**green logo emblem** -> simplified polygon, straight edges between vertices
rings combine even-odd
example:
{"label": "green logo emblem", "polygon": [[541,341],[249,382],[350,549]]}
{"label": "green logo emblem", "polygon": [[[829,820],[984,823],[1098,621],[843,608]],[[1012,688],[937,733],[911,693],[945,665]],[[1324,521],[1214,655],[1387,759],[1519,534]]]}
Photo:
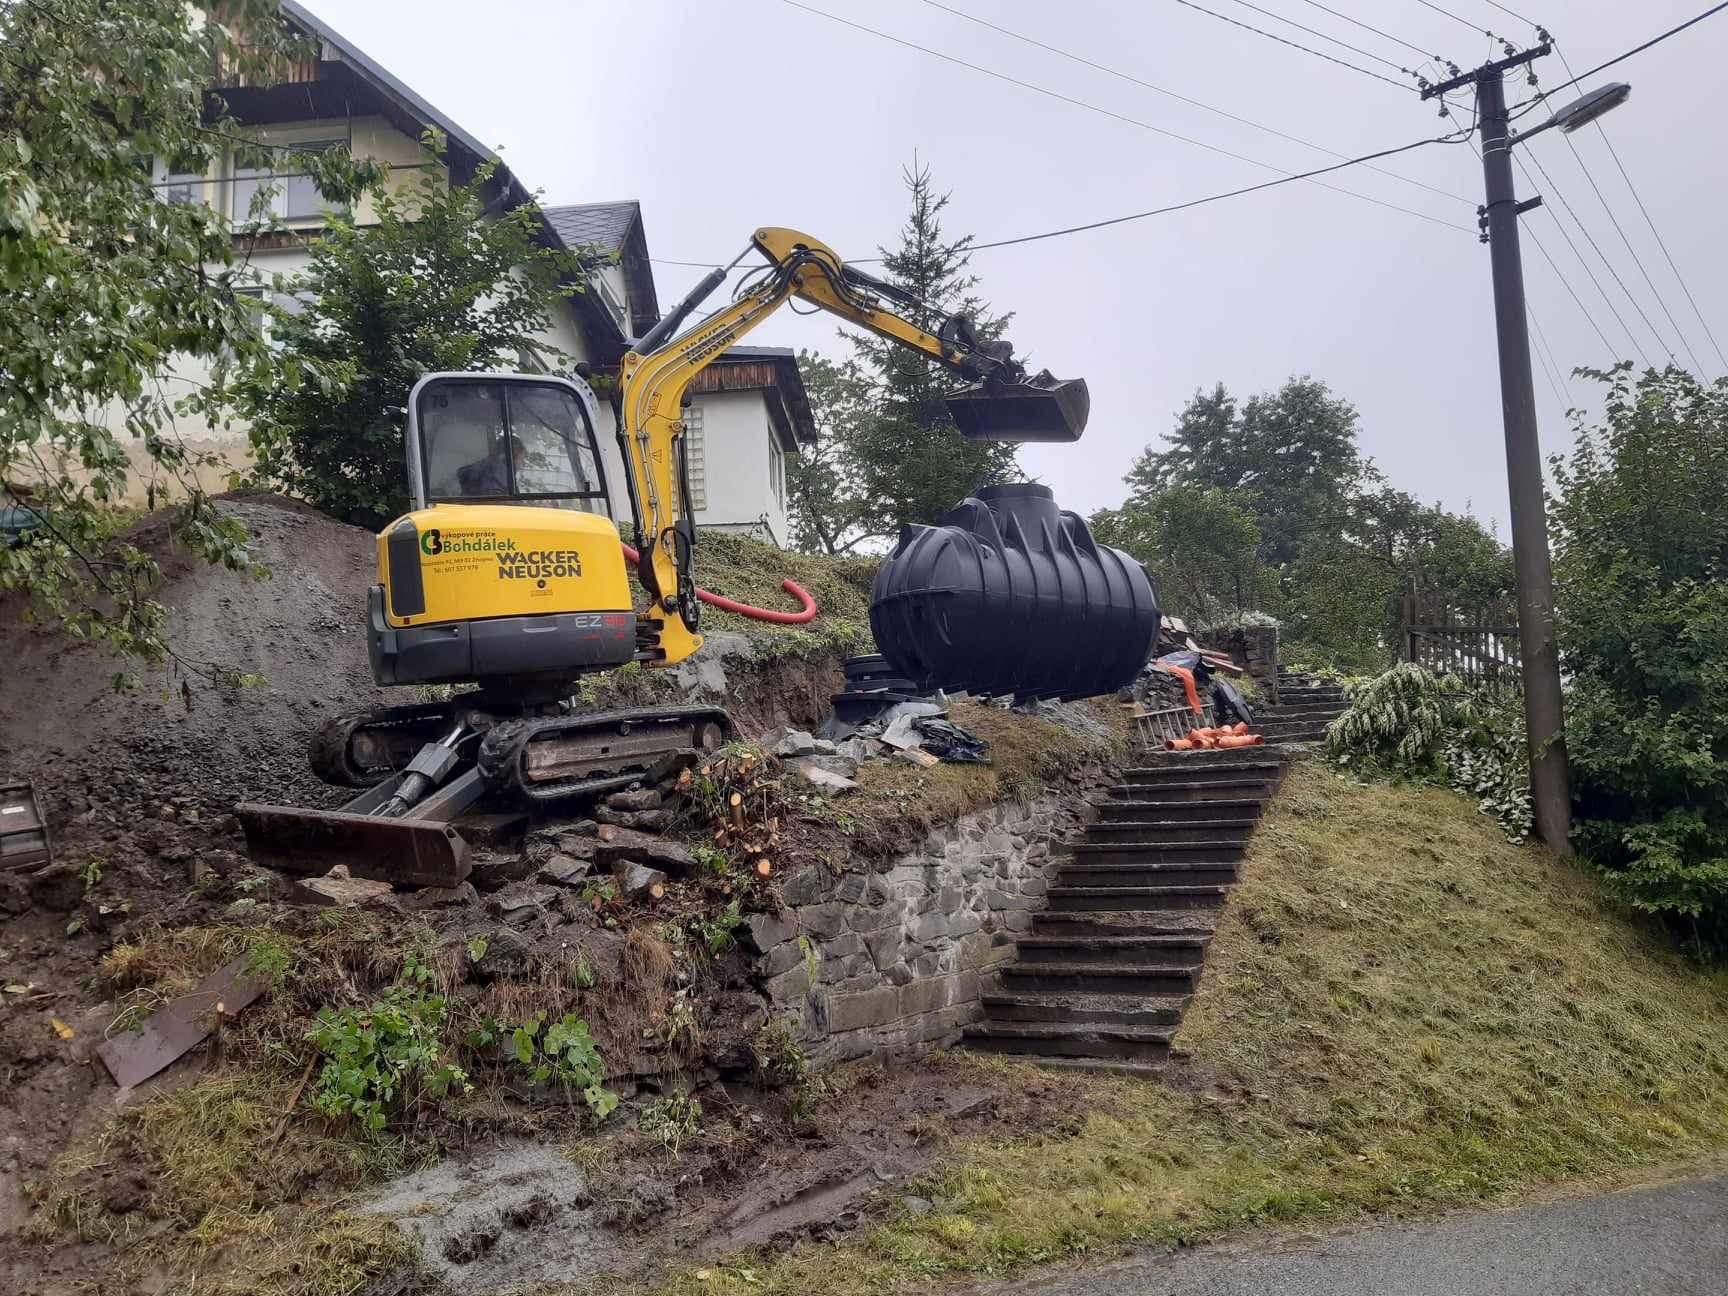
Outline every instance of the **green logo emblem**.
{"label": "green logo emblem", "polygon": [[430,556],[440,554],[443,550],[443,544],[440,530],[435,528],[423,534],[420,541],[420,546],[422,553]]}

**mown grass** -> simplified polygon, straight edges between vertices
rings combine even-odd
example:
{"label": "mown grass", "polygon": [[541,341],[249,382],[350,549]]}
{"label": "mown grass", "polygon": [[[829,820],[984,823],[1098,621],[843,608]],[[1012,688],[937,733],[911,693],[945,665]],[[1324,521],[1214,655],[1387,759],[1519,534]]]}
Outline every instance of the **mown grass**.
{"label": "mown grass", "polygon": [[[1728,1144],[1728,975],[1688,963],[1654,930],[1614,908],[1588,875],[1532,846],[1511,846],[1464,798],[1439,790],[1362,786],[1315,764],[1293,769],[1253,843],[1244,879],[1221,918],[1204,983],[1177,1043],[1193,1053],[1184,1087],[1118,1077],[1074,1080],[1078,1132],[957,1146],[945,1165],[908,1189],[936,1204],[926,1215],[890,1212],[843,1246],[804,1244],[779,1257],[748,1255],[672,1275],[665,1293],[874,1293],[947,1275],[1007,1273],[1034,1263],[1117,1251],[1132,1243],[1190,1240],[1272,1221],[1329,1221],[1485,1199],[1547,1183],[1613,1179],[1637,1168],[1721,1157]],[[980,1060],[972,1064],[1010,1083],[1018,1064]]]}

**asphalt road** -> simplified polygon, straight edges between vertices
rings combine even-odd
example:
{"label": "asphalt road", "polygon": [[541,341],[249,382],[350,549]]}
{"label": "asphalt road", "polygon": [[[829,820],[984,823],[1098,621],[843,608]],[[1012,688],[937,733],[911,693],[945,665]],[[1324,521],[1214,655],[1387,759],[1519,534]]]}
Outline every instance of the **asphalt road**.
{"label": "asphalt road", "polygon": [[1035,1296],[1580,1296],[1728,1296],[1728,1178],[1693,1182],[1422,1223],[1244,1241],[1175,1254],[1142,1257],[1090,1272],[1040,1279],[995,1290]]}

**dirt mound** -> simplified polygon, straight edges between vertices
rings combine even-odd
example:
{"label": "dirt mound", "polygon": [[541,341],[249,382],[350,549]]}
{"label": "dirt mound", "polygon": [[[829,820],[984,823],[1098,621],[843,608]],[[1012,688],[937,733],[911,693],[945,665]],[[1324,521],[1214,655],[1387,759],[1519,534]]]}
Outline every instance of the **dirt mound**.
{"label": "dirt mound", "polygon": [[[179,659],[144,671],[141,688],[116,694],[112,677],[127,665],[98,646],[23,625],[13,606],[0,618],[0,658],[6,662],[0,692],[0,772],[35,778],[61,809],[76,814],[96,803],[124,812],[156,812],[164,801],[209,812],[225,810],[239,799],[254,798],[329,806],[342,795],[313,777],[306,760],[308,735],[328,715],[385,700],[371,679],[364,634],[366,589],[374,579],[374,536],[277,496],[224,497],[217,505],[251,532],[253,556],[273,574],[266,579],[216,568],[174,545],[165,514],[144,519],[128,537],[157,560],[163,573],[157,597],[169,608],[168,638]],[[181,662],[212,665],[248,682],[215,683]]]}

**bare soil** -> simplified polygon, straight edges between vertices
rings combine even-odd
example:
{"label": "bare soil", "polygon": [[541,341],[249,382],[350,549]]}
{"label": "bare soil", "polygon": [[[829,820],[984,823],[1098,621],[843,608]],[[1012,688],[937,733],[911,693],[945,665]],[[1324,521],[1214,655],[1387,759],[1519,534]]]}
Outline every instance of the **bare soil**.
{"label": "bare soil", "polygon": [[[57,864],[44,878],[0,877],[0,1294],[153,1290],[164,1274],[135,1279],[134,1249],[172,1233],[160,1171],[121,1137],[73,1186],[128,1242],[82,1241],[35,1210],[24,1188],[52,1173],[69,1148],[90,1148],[127,1107],[233,1073],[249,1061],[204,1046],[135,1091],[117,1091],[93,1054],[126,1006],[96,974],[105,953],[158,932],[251,924],[299,934],[316,930],[318,914],[279,903],[286,881],[247,862],[231,806],[243,798],[332,807],[347,795],[316,780],[305,761],[309,735],[328,715],[406,699],[372,684],[364,642],[365,591],[374,578],[374,536],[278,497],[228,496],[218,506],[245,522],[268,580],[213,568],[175,548],[163,517],[145,518],[130,537],[159,561],[175,659],[145,672],[139,689],[115,692],[116,661],[96,645],[72,643],[24,624],[17,603],[0,605],[0,776],[34,779],[51,826]],[[954,1133],[1012,1133],[1062,1120],[1058,1085],[999,1082],[989,1069],[955,1060],[890,1070],[867,1066],[816,1082],[815,1101],[757,1085],[737,1067],[751,1004],[737,955],[715,965],[716,983],[699,1005],[703,1122],[673,1153],[634,1130],[634,1114],[655,1097],[651,1086],[606,1125],[599,1160],[577,1175],[591,1204],[540,1194],[472,1210],[463,1235],[435,1239],[443,1282],[478,1291],[525,1279],[584,1282],[583,1271],[511,1264],[512,1237],[590,1257],[587,1272],[638,1273],[682,1254],[841,1232],[894,1205],[901,1185]],[[837,657],[779,654],[718,634],[713,669],[684,672],[671,686],[724,701],[748,737],[786,723],[813,728],[840,682]],[[464,1202],[511,1141],[526,1139],[542,1164],[547,1148],[585,1137],[583,1114],[501,1086],[436,1129],[428,1141]],[[569,895],[560,922],[493,945],[492,965],[512,951],[524,962],[579,938],[600,978],[632,956],[621,931],[599,928]],[[590,1011],[596,1037],[620,1065],[650,1065],[628,996],[617,995],[617,1014]],[[293,1185],[310,1212],[358,1202],[352,1183],[310,1179]],[[432,920],[447,937],[496,931],[496,918],[471,905]],[[527,977],[469,984],[452,993],[480,997],[531,989]],[[437,1196],[437,1173],[427,1183],[398,1181],[395,1191]],[[810,820],[811,846],[847,851]],[[248,1011],[289,1018],[280,995]],[[876,845],[867,826],[853,846]],[[615,690],[625,702],[641,678]]]}

